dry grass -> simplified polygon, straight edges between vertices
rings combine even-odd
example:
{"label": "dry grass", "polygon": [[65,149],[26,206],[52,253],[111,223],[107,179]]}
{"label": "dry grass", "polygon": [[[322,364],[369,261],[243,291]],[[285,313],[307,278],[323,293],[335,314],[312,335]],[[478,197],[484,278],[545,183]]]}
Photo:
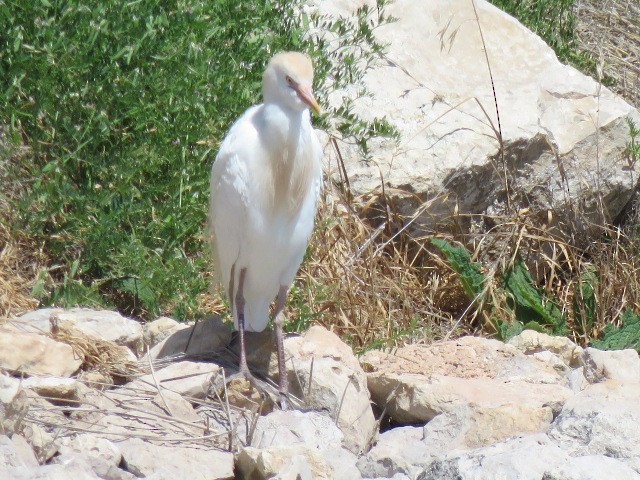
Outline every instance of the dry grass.
{"label": "dry grass", "polygon": [[6,216],[0,212],[0,317],[10,317],[31,310],[37,306],[38,302],[31,295],[31,289],[37,276],[38,266],[42,264],[42,255],[35,244],[27,239],[16,239],[11,236],[11,232],[6,225]]}
{"label": "dry grass", "polygon": [[[432,340],[469,333],[493,335],[498,331],[497,319],[508,322],[516,319],[502,284],[502,276],[518,257],[522,257],[544,298],[555,303],[561,310],[574,340],[583,345],[597,337],[605,325],[617,322],[625,308],[640,310],[640,244],[620,228],[607,227],[585,247],[578,247],[558,228],[540,224],[539,218],[526,211],[508,217],[473,216],[470,222],[486,226],[482,231],[468,234],[433,232],[417,237],[397,226],[410,224],[413,218],[404,218],[392,208],[392,199],[382,190],[351,201],[349,192],[333,186],[326,194],[319,213],[320,218],[312,242],[312,256],[302,267],[299,278],[304,285],[306,307],[318,314],[316,320],[350,341],[356,349]],[[456,274],[430,244],[432,234],[463,245],[469,250],[473,261],[480,263],[486,280],[485,307],[479,307],[467,297]],[[589,285],[594,289],[596,311],[590,312],[581,292],[585,273],[596,271],[597,280]],[[382,221],[376,228],[366,219],[374,208]],[[299,302],[294,300],[290,308],[290,319],[300,315]]]}
{"label": "dry grass", "polygon": [[619,94],[636,107],[640,107],[640,3],[636,0],[578,0],[576,8],[577,24],[576,28],[578,44],[582,50],[592,55],[597,60],[600,78],[609,77],[613,80],[612,90]]}
{"label": "dry grass", "polygon": [[393,198],[381,186],[379,190],[354,198],[349,188],[348,180],[344,178],[340,185],[326,185],[320,205],[317,224],[311,242],[311,254],[299,273],[299,284],[303,284],[305,297],[291,303],[291,318],[301,315],[297,304],[302,303],[314,314],[314,319],[350,341],[356,349],[378,345],[391,345],[408,341],[432,341],[462,331],[457,329],[455,314],[469,303],[449,267],[440,262],[423,240],[412,237],[404,227],[412,223],[412,218],[403,218],[395,207]]}
{"label": "dry grass", "polygon": [[0,127],[0,184],[3,188],[0,192],[0,318],[8,317],[31,310],[38,305],[38,301],[33,298],[31,291],[41,267],[47,264],[47,259],[40,246],[32,239],[20,234],[9,226],[15,221],[11,200],[19,197],[23,187],[13,179],[21,177],[13,171],[13,160],[16,156],[28,154],[27,150],[13,147],[6,143]]}

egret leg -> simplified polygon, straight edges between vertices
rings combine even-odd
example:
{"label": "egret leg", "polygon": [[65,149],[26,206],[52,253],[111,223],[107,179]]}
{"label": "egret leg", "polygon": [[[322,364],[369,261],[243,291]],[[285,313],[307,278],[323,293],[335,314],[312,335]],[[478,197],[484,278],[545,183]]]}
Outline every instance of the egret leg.
{"label": "egret leg", "polygon": [[246,267],[240,270],[239,274],[238,287],[235,298],[235,305],[237,314],[240,346],[240,359],[239,363],[240,371],[246,374],[250,374],[246,358],[245,337],[245,313],[244,315],[245,300],[243,294],[244,282],[246,274]]}
{"label": "egret leg", "polygon": [[286,408],[288,391],[288,379],[285,366],[283,326],[284,320],[284,314],[283,312],[285,304],[288,287],[284,286],[280,286],[279,292],[277,297],[276,306],[274,312],[274,322],[276,341],[278,362],[279,384],[279,391],[281,399],[281,408]]}

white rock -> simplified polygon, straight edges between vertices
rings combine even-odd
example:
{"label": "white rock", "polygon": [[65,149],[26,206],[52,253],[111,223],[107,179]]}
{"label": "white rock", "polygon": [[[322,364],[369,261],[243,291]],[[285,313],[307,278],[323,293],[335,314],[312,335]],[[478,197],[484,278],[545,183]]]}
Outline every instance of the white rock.
{"label": "white rock", "polygon": [[29,443],[34,453],[39,464],[44,464],[49,460],[57,453],[59,444],[58,440],[53,437],[50,433],[37,424],[29,423],[23,427],[23,433],[27,442]]}
{"label": "white rock", "polygon": [[70,322],[78,329],[90,336],[104,340],[116,343],[117,345],[129,347],[133,352],[138,352],[140,348],[142,339],[142,327],[140,323],[135,320],[127,318],[117,312],[78,308],[63,311],[57,315],[61,322]]}
{"label": "white rock", "polygon": [[640,383],[640,358],[637,351],[630,349],[605,351],[589,347],[585,349],[581,359],[585,367],[587,377],[593,382],[599,381],[603,379],[611,379],[626,383]]}
{"label": "white rock", "polygon": [[561,357],[549,351],[541,351],[530,354],[531,356],[546,363],[560,373],[569,374],[569,368],[565,362],[563,361]]}
{"label": "white rock", "polygon": [[568,374],[568,379],[570,387],[575,394],[585,389],[589,383],[584,373],[585,370],[584,367],[580,367],[571,370]]}
{"label": "white rock", "polygon": [[560,336],[554,336],[528,329],[510,339],[507,343],[514,346],[526,354],[532,354],[548,352],[558,355],[567,366],[576,367],[580,365],[580,358],[584,350],[566,337]]}
{"label": "white rock", "polygon": [[60,439],[60,443],[59,452],[61,457],[70,456],[82,456],[96,474],[100,476],[105,476],[111,467],[117,468],[122,459],[122,455],[115,443],[103,438],[98,437],[94,434],[79,434],[71,437],[65,437]]}
{"label": "white rock", "polygon": [[544,434],[537,434],[518,438],[513,438],[494,445],[469,451],[453,451],[446,455],[433,461],[422,473],[418,478],[445,480],[471,479],[476,480],[516,479],[521,480],[541,480],[545,478],[545,473],[562,464],[568,463],[571,459],[559,446],[555,444]]}
{"label": "white rock", "polygon": [[0,434],[7,435],[11,435],[15,432],[20,430],[21,426],[29,408],[27,396],[21,387],[19,380],[0,374]]}
{"label": "white rock", "polygon": [[162,392],[158,392],[151,401],[159,410],[163,415],[167,415],[185,422],[190,422],[194,424],[202,423],[202,419],[196,412],[190,402],[179,393],[168,390],[163,390]]}
{"label": "white rock", "polygon": [[640,480],[640,475],[632,469],[619,460],[608,456],[600,455],[588,456],[570,458],[569,462],[563,464],[559,464],[545,473],[544,480],[594,480],[611,479]]}
{"label": "white rock", "polygon": [[[560,221],[571,215],[571,205],[581,202],[583,212],[593,211],[593,221],[597,219],[597,201],[603,198],[609,218],[615,218],[631,196],[634,185],[625,163],[618,161],[628,142],[627,116],[640,120],[638,112],[603,86],[569,66],[560,63],[549,46],[510,16],[483,0],[475,1],[484,33],[485,44],[481,41],[472,2],[465,0],[437,0],[426,2],[397,0],[386,7],[386,13],[396,17],[397,21],[375,29],[376,39],[389,45],[383,60],[365,73],[362,84],[333,92],[328,100],[332,106],[345,105],[345,98],[355,98],[353,112],[368,120],[384,117],[399,131],[399,141],[380,140],[370,145],[371,161],[363,162],[361,152],[345,143],[340,146],[351,188],[356,196],[379,188],[381,175],[388,190],[407,192],[396,199],[407,214],[416,209],[416,198],[429,199],[431,207],[412,224],[423,222],[431,225],[449,218],[454,208],[461,213],[501,211],[506,197],[501,168],[494,168],[500,145],[493,130],[498,124],[485,52],[489,57],[497,98],[506,161],[515,177],[512,184],[522,195],[508,195],[517,208],[530,207],[537,212],[551,209]],[[334,20],[339,16],[351,17],[353,3],[338,0],[314,2],[314,10]],[[332,148],[327,148],[326,159],[332,177],[340,181],[339,163]],[[362,86],[366,87],[372,95],[359,95]],[[600,195],[593,193],[596,183],[601,189]]]}
{"label": "white rock", "polygon": [[61,312],[65,309],[57,308],[43,308],[26,313],[16,318],[11,322],[12,326],[22,331],[33,333],[47,334],[51,332],[50,325],[50,317],[52,313]]}
{"label": "white rock", "polygon": [[27,441],[23,435],[15,434],[15,432],[11,438],[11,441],[19,455],[24,465],[28,467],[37,467],[39,463],[30,445]]}
{"label": "white rock", "polygon": [[330,468],[319,453],[312,449],[300,445],[291,447],[272,447],[265,449],[258,449],[251,447],[247,447],[240,451],[236,458],[236,465],[242,478],[257,480],[275,479],[288,480],[330,480],[334,478]]}
{"label": "white rock", "polygon": [[70,458],[66,463],[43,465],[35,469],[21,470],[15,470],[10,472],[7,477],[2,476],[2,471],[0,471],[0,478],[11,478],[13,480],[101,480],[82,459]]}
{"label": "white rock", "polygon": [[17,434],[10,438],[5,435],[0,435],[0,470],[4,468],[19,467],[37,467],[38,463],[33,453],[24,438]]}
{"label": "white rock", "polygon": [[216,352],[228,346],[231,340],[231,336],[232,332],[229,327],[225,325],[219,317],[215,316],[198,321],[195,325],[177,329],[171,334],[157,344],[150,350],[149,354],[152,360],[179,355],[204,355]]}
{"label": "white rock", "polygon": [[333,446],[340,446],[344,436],[333,420],[327,416],[313,411],[305,412],[293,410],[275,411],[258,419],[250,446],[261,449],[277,446],[302,445],[312,449],[320,451]]}
{"label": "white rock", "polygon": [[539,409],[550,403],[562,403],[573,394],[568,385],[568,379],[544,362],[524,354],[513,347],[497,341],[471,337],[465,337],[455,341],[439,342],[430,346],[412,345],[397,349],[393,354],[379,351],[369,351],[360,360],[367,370],[369,388],[375,403],[398,423],[425,423],[441,413],[450,411],[466,405],[473,405],[492,409],[509,405],[519,405],[533,409]]}
{"label": "white rock", "polygon": [[522,405],[509,404],[492,408],[479,406],[462,406],[437,416],[423,427],[400,427],[389,430],[381,434],[378,443],[364,456],[359,460],[358,465],[364,476],[389,476],[395,473],[402,473],[414,477],[435,459],[441,457],[454,450],[465,450],[492,445],[517,434],[536,433],[547,429],[553,418],[551,409],[547,407],[529,407]]}
{"label": "white rock", "polygon": [[220,371],[220,367],[212,363],[185,361],[179,361],[162,368],[157,369],[153,375],[149,374],[143,376],[125,385],[126,388],[138,389],[149,392],[157,391],[156,381],[158,382],[158,386],[185,396],[201,399],[205,397],[209,387],[212,378],[218,375]]}
{"label": "white rock", "polygon": [[57,377],[32,377],[24,379],[22,383],[23,388],[33,390],[39,395],[50,399],[69,400],[78,400],[79,391],[82,387],[77,380],[73,378]]}
{"label": "white rock", "polygon": [[337,418],[337,422],[345,437],[345,446],[355,454],[367,449],[376,434],[377,424],[372,411],[366,377],[351,349],[333,333],[320,326],[313,326],[303,336],[287,338],[285,344],[289,381],[292,392],[311,407],[328,411],[333,418]]}
{"label": "white rock", "polygon": [[164,389],[160,392],[133,392],[116,389],[103,395],[109,400],[113,400],[115,405],[89,419],[101,432],[101,436],[114,442],[129,438],[132,432],[146,432],[148,436],[155,437],[159,440],[163,438],[184,438],[200,436],[215,429],[217,424],[214,418],[205,425],[204,419],[197,414],[188,400],[184,398],[179,393]]}
{"label": "white rock", "polygon": [[179,330],[186,328],[189,328],[189,325],[177,322],[177,321],[168,317],[161,317],[151,322],[145,323],[143,327],[143,338],[145,347],[152,348],[163,340]]}
{"label": "white rock", "polygon": [[381,434],[375,446],[358,460],[358,468],[364,478],[391,478],[394,474],[415,475],[418,470],[430,464],[434,457],[434,451],[429,444],[424,442],[424,431],[422,427],[405,426],[391,429]]}
{"label": "white rock", "polygon": [[335,480],[355,480],[360,478],[356,466],[357,458],[353,453],[341,447],[344,436],[333,420],[326,415],[319,412],[303,412],[295,410],[286,411],[275,411],[258,419],[250,446],[258,449],[279,448],[303,446],[307,448],[318,452],[333,471],[331,478]]}
{"label": "white rock", "polygon": [[572,455],[605,455],[620,458],[634,458],[639,456],[640,448],[640,401],[640,384],[636,383],[621,384],[613,380],[587,386],[583,391],[566,401],[560,413],[553,423],[549,433],[550,437],[561,443]]}
{"label": "white rock", "polygon": [[40,334],[18,332],[3,326],[0,330],[0,368],[12,372],[20,372],[30,375],[49,375],[61,377],[68,377],[78,370],[82,362],[71,346],[65,343],[59,342]]}
{"label": "white rock", "polygon": [[34,327],[50,333],[50,325],[46,325],[45,321],[49,324],[52,313],[63,322],[68,322],[83,333],[92,337],[114,342],[119,345],[129,347],[136,353],[140,347],[142,336],[142,327],[139,322],[125,317],[115,311],[97,310],[82,308],[63,309],[57,308],[46,308],[25,314],[18,318],[19,322],[29,323]]}
{"label": "white rock", "polygon": [[234,462],[232,454],[213,449],[192,448],[185,446],[172,446],[156,445],[134,438],[123,441],[117,444],[123,455],[123,461],[128,471],[139,477],[151,477],[157,480],[196,479],[234,479]]}

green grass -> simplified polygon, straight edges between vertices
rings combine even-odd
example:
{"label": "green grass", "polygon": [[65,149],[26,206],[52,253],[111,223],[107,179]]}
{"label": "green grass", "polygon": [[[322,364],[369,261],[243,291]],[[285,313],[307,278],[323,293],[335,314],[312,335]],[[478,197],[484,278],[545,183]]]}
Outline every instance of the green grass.
{"label": "green grass", "polygon": [[[292,13],[298,0],[238,2],[234,0],[164,1],[106,0],[90,7],[78,0],[43,0],[35,2],[0,2],[0,113],[13,143],[30,148],[29,154],[10,158],[9,149],[2,149],[0,161],[20,162],[18,182],[28,185],[24,195],[12,199],[17,221],[11,228],[41,243],[52,264],[41,271],[33,292],[43,303],[70,306],[78,304],[111,306],[131,315],[151,317],[161,312],[184,318],[198,315],[197,295],[208,289],[206,274],[210,267],[202,234],[206,216],[209,173],[218,145],[233,121],[249,106],[261,100],[261,79],[265,64],[275,51],[292,49],[309,51],[317,65],[317,88],[322,98],[331,85],[345,85],[357,79],[383,48],[371,34],[376,25],[384,21],[382,0],[376,8],[363,7],[351,18],[298,17]],[[393,134],[383,118],[364,123],[346,107],[328,112],[337,130],[364,148],[370,135]],[[302,39],[302,25],[322,22],[339,36],[338,45]],[[319,122],[329,127],[326,117]]]}
{"label": "green grass", "polygon": [[40,239],[55,266],[42,274],[35,290],[45,303],[111,305],[133,314],[155,314],[168,308],[179,318],[194,314],[196,294],[208,288],[202,273],[208,269],[201,234],[206,213],[209,171],[217,145],[234,119],[249,105],[259,100],[262,68],[273,51],[299,46],[299,31],[281,19],[293,2],[214,0],[164,2],[109,0],[87,6],[85,2],[44,0],[37,2],[6,1],[0,4],[0,116],[9,125],[14,141],[28,146],[32,151],[24,163],[31,190],[16,202],[20,229]]}

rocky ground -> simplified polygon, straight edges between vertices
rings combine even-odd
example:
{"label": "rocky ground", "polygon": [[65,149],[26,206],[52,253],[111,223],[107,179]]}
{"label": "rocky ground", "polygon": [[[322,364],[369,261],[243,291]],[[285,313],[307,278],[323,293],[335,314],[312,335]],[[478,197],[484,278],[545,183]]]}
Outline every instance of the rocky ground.
{"label": "rocky ground", "polygon": [[24,315],[0,325],[0,478],[15,479],[266,479],[536,479],[640,479],[640,359],[634,350],[607,352],[577,346],[566,338],[525,331],[508,343],[472,337],[426,345],[410,345],[391,351],[371,350],[358,359],[336,335],[319,326],[286,340],[288,373],[296,399],[294,409],[282,412],[272,403],[269,382],[276,370],[270,333],[250,336],[251,366],[266,381],[261,390],[250,389],[243,379],[227,377],[234,372],[234,341],[230,329],[214,318],[189,327],[164,317],[144,325],[109,311],[44,309]]}

